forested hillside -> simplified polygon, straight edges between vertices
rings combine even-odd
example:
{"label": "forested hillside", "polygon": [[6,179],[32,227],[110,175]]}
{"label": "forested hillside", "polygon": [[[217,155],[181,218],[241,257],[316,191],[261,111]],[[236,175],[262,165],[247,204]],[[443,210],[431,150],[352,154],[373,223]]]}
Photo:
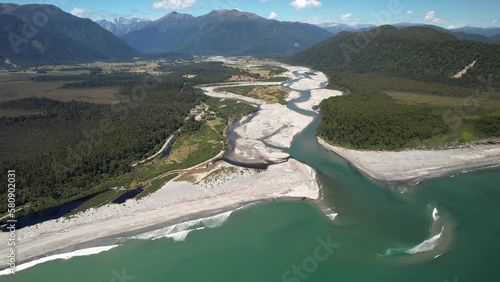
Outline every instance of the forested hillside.
{"label": "forested hillside", "polygon": [[0,61],[3,63],[7,58],[14,63],[19,65],[23,64],[42,63],[49,64],[55,62],[75,62],[88,60],[89,58],[98,59],[103,59],[107,58],[105,55],[80,43],[65,35],[41,27],[33,40],[29,42],[21,37],[15,37],[15,35],[22,35],[25,24],[22,20],[14,16],[0,14]]}
{"label": "forested hillside", "polygon": [[500,45],[457,39],[451,35],[441,31],[426,27],[410,27],[402,29],[398,29],[392,26],[383,26],[370,31],[355,33],[344,32],[331,39],[327,40],[291,57],[291,63],[308,65],[321,70],[364,73],[373,72],[391,74],[435,81],[443,80],[452,76],[474,61],[477,61],[475,66],[465,75],[465,79],[479,75],[493,75],[494,81],[498,81],[500,77]]}
{"label": "forested hillside", "polygon": [[[138,51],[110,32],[89,19],[80,18],[65,12],[56,6],[39,4],[21,5],[0,3],[0,15],[1,19],[0,32],[0,57],[10,59],[13,63],[33,65],[51,63],[55,60],[59,63],[97,60],[106,59],[129,59],[140,54]],[[12,45],[17,47],[14,51]]]}

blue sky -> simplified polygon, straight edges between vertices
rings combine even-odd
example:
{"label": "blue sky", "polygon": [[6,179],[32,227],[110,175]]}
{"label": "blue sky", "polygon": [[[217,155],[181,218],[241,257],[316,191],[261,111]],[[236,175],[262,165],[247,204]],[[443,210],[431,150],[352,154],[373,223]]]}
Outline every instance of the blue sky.
{"label": "blue sky", "polygon": [[500,26],[500,0],[392,0],[258,0],[33,0],[29,1],[23,0],[1,1],[0,2],[11,2],[19,4],[38,3],[54,4],[66,11],[82,17],[87,17],[95,20],[104,18],[111,19],[118,16],[156,19],[172,11],[187,13],[197,16],[218,9],[237,9],[258,14],[263,17],[286,21],[301,21],[313,23],[336,22],[347,24],[389,24],[399,22],[428,23],[448,28],[460,27],[465,25],[483,27]]}

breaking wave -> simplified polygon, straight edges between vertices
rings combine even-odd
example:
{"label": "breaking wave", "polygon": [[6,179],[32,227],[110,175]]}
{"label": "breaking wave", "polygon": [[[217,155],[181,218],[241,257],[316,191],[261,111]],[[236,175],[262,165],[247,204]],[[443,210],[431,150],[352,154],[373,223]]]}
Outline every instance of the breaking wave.
{"label": "breaking wave", "polygon": [[[51,256],[45,257],[16,266],[15,270],[18,272],[46,262],[57,260],[67,260],[74,257],[88,256],[98,254],[110,250],[120,245],[112,245],[110,246],[96,247],[84,249],[66,253],[53,255]],[[0,271],[0,275],[8,275],[13,273],[10,268]]]}
{"label": "breaking wave", "polygon": [[430,238],[424,241],[418,245],[406,251],[406,253],[410,254],[414,254],[423,252],[427,252],[435,249],[438,245],[439,243],[444,230],[443,226],[439,234],[437,234]]}
{"label": "breaking wave", "polygon": [[[415,254],[424,252],[428,252],[436,249],[440,243],[444,230],[444,226],[441,226],[441,229],[439,233],[427,239],[421,243],[417,245],[410,248],[394,248],[387,250],[384,256],[390,256],[408,254]],[[438,209],[435,207],[432,212],[432,217],[434,222],[431,230],[436,227],[441,223],[438,222],[440,218]]]}
{"label": "breaking wave", "polygon": [[176,241],[184,241],[189,233],[193,231],[201,230],[207,228],[215,228],[220,226],[224,224],[229,217],[235,210],[227,212],[212,216],[188,221],[169,226],[156,230],[144,233],[134,236],[130,237],[130,239],[147,240],[154,240],[162,238],[170,238]]}

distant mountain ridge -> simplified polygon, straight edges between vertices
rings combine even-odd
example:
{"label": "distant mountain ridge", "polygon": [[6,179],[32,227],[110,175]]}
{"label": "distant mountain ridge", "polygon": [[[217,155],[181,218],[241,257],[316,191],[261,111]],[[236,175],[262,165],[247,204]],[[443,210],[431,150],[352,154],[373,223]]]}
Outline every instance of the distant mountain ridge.
{"label": "distant mountain ridge", "polygon": [[[139,54],[139,52],[119,38],[110,32],[104,29],[96,23],[90,20],[77,17],[63,11],[59,8],[53,5],[31,4],[27,5],[7,4],[0,4],[0,15],[9,15],[12,17],[4,17],[4,21],[12,22],[14,17],[21,21],[16,24],[22,24],[23,27],[14,31],[9,31],[28,42],[32,45],[36,42],[43,43],[43,48],[39,49],[45,52],[41,59],[45,61],[44,55],[50,54],[52,50],[64,50],[60,56],[54,55],[49,58],[56,60],[59,58],[70,58],[73,51],[74,57],[80,59],[82,54],[87,54],[86,60],[99,59],[113,59],[128,58]],[[30,57],[35,49],[27,48],[31,51],[26,54],[27,58],[22,58],[24,53],[20,52],[16,57],[19,59],[27,59],[36,60],[36,58]],[[13,29],[13,25],[9,28]],[[2,42],[3,45],[7,43]]]}
{"label": "distant mountain ridge", "polygon": [[364,31],[373,29],[377,27],[376,25],[364,24],[350,25],[338,23],[332,23],[326,23],[318,24],[317,26],[321,27],[335,35],[343,31],[354,32]]}
{"label": "distant mountain ridge", "polygon": [[117,17],[112,21],[104,20],[106,19],[96,21],[100,26],[106,29],[114,34],[119,37],[127,33],[138,30],[142,29],[152,22],[151,20],[136,18],[131,18],[129,19],[121,17]]}
{"label": "distant mountain ridge", "polygon": [[295,22],[283,22],[266,19],[254,14],[235,10],[218,10],[202,16],[195,17],[191,15],[173,12],[151,23],[141,30],[136,30],[122,36],[125,41],[140,51],[156,53],[167,52],[184,52],[203,55],[283,55],[290,54],[300,51],[332,36],[328,31],[313,25]]}
{"label": "distant mountain ridge", "polygon": [[458,28],[454,29],[451,29],[451,31],[458,32],[463,32],[476,34],[483,35],[489,37],[491,37],[500,34],[500,27],[488,27],[482,28],[465,26],[465,27]]}
{"label": "distant mountain ridge", "polygon": [[[488,43],[500,43],[494,36],[500,34],[500,28],[484,28],[468,27],[453,29],[447,29],[433,25],[418,23],[402,22],[392,24],[392,26],[396,27],[399,29],[416,26],[430,27],[436,29],[443,31],[450,34],[459,39],[463,39],[483,42]],[[352,32],[357,32],[368,31],[377,28],[377,26],[368,24],[364,24],[348,25],[340,23],[333,22],[329,23],[325,23],[319,24],[316,25],[323,28],[335,35],[343,31]]]}

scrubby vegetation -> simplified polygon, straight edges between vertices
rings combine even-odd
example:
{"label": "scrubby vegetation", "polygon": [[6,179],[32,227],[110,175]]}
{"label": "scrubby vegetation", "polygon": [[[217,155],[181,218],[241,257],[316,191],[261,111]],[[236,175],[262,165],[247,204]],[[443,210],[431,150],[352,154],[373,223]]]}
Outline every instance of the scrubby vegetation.
{"label": "scrubby vegetation", "polygon": [[169,181],[178,176],[176,175],[178,174],[169,174],[169,175],[162,177],[159,178],[152,181],[151,184],[146,187],[145,187],[144,191],[139,194],[136,198],[137,200],[142,199],[152,194],[157,191],[161,188]]}
{"label": "scrubby vegetation", "polygon": [[228,92],[257,99],[265,101],[269,103],[275,103],[286,104],[285,98],[289,92],[285,89],[280,86],[231,86],[227,87],[216,88],[216,91],[221,92]]}

